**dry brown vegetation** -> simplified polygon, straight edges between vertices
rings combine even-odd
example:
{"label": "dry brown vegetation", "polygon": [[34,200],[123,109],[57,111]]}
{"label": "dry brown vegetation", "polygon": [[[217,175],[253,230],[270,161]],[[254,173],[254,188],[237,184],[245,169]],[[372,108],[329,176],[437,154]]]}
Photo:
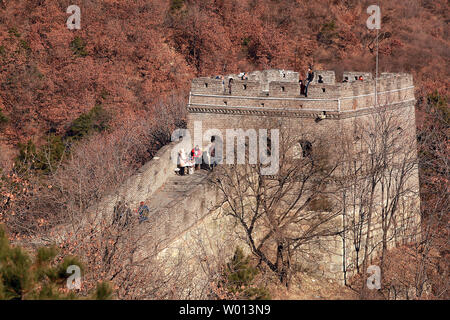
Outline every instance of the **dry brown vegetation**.
{"label": "dry brown vegetation", "polygon": [[[8,124],[0,129],[4,144],[14,144],[32,137],[39,143],[46,132],[62,132],[76,117],[90,109],[101,99],[106,109],[116,111],[115,122],[121,123],[152,104],[159,98],[177,89],[186,90],[192,77],[266,68],[284,68],[304,72],[310,63],[317,69],[356,70],[372,71],[374,66],[373,41],[375,33],[366,29],[366,9],[371,1],[339,0],[302,1],[298,0],[281,1],[267,0],[221,1],[182,0],[178,1],[136,1],[130,2],[104,1],[96,3],[81,0],[78,4],[82,11],[82,28],[78,31],[69,31],[64,24],[68,16],[65,12],[71,1],[0,1],[0,109],[9,119]],[[446,1],[413,0],[392,2],[380,1],[383,16],[380,66],[382,71],[414,73],[419,98],[436,89],[448,95],[448,9]]]}
{"label": "dry brown vegetation", "polygon": [[[355,0],[281,1],[273,0],[215,1],[211,0],[149,1],[78,1],[82,11],[82,29],[74,32],[66,29],[66,9],[72,2],[64,0],[50,1],[0,0],[0,163],[4,176],[0,182],[0,222],[5,222],[16,240],[46,229],[69,219],[75,224],[78,215],[104,195],[114,189],[169,140],[172,129],[184,125],[184,106],[190,78],[268,68],[293,69],[303,74],[310,63],[317,69],[335,69],[338,75],[344,70],[374,71],[373,41],[376,34],[366,29],[366,7],[372,2]],[[404,297],[408,291],[408,298],[448,298],[448,182],[449,172],[448,115],[449,59],[448,0],[416,0],[394,1],[380,0],[383,16],[380,67],[382,71],[413,73],[416,86],[421,188],[424,242],[415,246],[387,253],[386,276],[387,286],[381,297]],[[108,130],[90,135],[79,141],[64,145],[62,161],[52,162],[50,151],[44,154],[50,165],[44,176],[32,170],[15,170],[18,143],[32,139],[38,147],[45,144],[50,134],[63,137],[77,118],[99,104],[113,117]],[[87,255],[90,266],[100,266],[115,242],[103,242],[116,239],[127,251],[134,244],[114,237],[116,231],[103,226],[90,247],[79,246],[78,254]],[[134,270],[117,274],[115,269],[101,269],[100,276],[122,278],[119,297],[176,297],[176,294],[158,292],[159,280],[155,282],[154,291],[142,292],[128,282]],[[64,253],[74,253],[73,242],[85,241],[92,231],[87,229],[81,233],[82,239],[69,239]],[[118,250],[110,261],[123,261],[125,252]],[[412,267],[405,273],[401,260]],[[423,294],[425,282],[433,287]],[[431,94],[435,91],[441,95],[435,100]]]}

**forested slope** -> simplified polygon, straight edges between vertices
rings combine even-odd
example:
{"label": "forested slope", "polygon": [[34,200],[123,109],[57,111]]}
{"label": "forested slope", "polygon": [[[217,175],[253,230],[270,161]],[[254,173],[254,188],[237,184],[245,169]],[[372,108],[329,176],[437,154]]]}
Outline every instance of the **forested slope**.
{"label": "forested slope", "polygon": [[[39,144],[48,132],[63,133],[78,116],[99,104],[114,112],[114,123],[121,122],[151,108],[152,104],[161,97],[177,92],[185,94],[192,77],[266,68],[293,69],[302,72],[311,64],[318,69],[334,69],[339,73],[344,70],[374,70],[373,41],[375,33],[367,29],[365,22],[368,16],[366,9],[370,1],[348,0],[320,0],[314,1],[292,0],[176,0],[98,1],[82,0],[77,2],[81,9],[81,30],[71,31],[66,28],[67,8],[73,2],[64,0],[50,1],[1,0],[0,6],[0,107],[3,117],[0,131],[2,145],[13,146],[30,138]],[[449,79],[448,1],[444,0],[403,0],[399,1],[381,1],[382,14],[381,55],[380,67],[382,71],[411,72],[415,77],[419,99],[436,89],[447,95]]]}

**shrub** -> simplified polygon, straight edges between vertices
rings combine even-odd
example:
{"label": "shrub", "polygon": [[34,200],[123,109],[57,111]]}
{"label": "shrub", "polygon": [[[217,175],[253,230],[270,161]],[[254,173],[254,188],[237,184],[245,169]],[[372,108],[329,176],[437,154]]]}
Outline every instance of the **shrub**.
{"label": "shrub", "polygon": [[182,8],[184,4],[184,0],[172,0],[171,3],[170,10],[172,13],[177,11],[181,9]]}
{"label": "shrub", "polygon": [[31,48],[26,40],[21,39],[19,40],[20,48],[24,49],[27,53],[30,53],[31,52]]}
{"label": "shrub", "polygon": [[66,137],[71,138],[75,140],[79,140],[93,132],[101,132],[106,130],[109,128],[108,124],[110,120],[110,116],[106,110],[100,105],[97,105],[87,113],[81,114],[78,118],[73,121],[66,134]]}
{"label": "shrub", "polygon": [[269,292],[266,289],[252,286],[255,277],[258,273],[257,268],[253,267],[250,262],[250,257],[244,255],[243,251],[239,246],[236,250],[232,259],[227,265],[225,275],[227,290],[245,299],[258,300],[267,300],[271,299]]}
{"label": "shrub", "polygon": [[88,112],[81,115],[73,122],[64,137],[52,134],[47,137],[47,142],[39,148],[30,140],[26,144],[18,143],[19,154],[16,158],[15,163],[15,167],[17,172],[25,173],[29,170],[37,171],[42,174],[48,174],[56,169],[60,164],[70,145],[73,140],[78,141],[92,133],[105,131],[109,127],[110,115],[103,109],[101,105],[97,105]]}
{"label": "shrub", "polygon": [[318,41],[328,45],[332,44],[334,38],[335,38],[339,35],[336,31],[337,28],[334,20],[328,22],[323,24],[317,36]]}
{"label": "shrub", "polygon": [[5,115],[3,114],[1,108],[0,110],[0,127],[5,124],[9,122],[9,118]]}
{"label": "shrub", "polygon": [[252,40],[250,37],[244,37],[242,40],[241,45],[241,49],[243,53],[247,56],[249,53],[249,48],[251,44]]}
{"label": "shrub", "polygon": [[57,168],[63,157],[66,149],[66,146],[61,137],[54,135],[49,135],[47,138],[47,143],[42,146],[41,148],[37,149],[34,143],[30,140],[25,144],[19,144],[19,154],[15,162],[15,167],[18,172],[25,172],[29,169],[37,171],[44,174],[48,174]]}
{"label": "shrub", "polygon": [[86,45],[85,41],[80,37],[76,36],[72,41],[70,44],[70,47],[75,55],[79,57],[84,57],[88,55],[88,53],[85,47]]}
{"label": "shrub", "polygon": [[9,34],[18,38],[22,36],[21,35],[18,31],[16,27],[11,27],[8,31]]}
{"label": "shrub", "polygon": [[47,143],[41,147],[37,157],[38,162],[36,164],[36,169],[41,171],[44,173],[48,173],[55,169],[58,166],[62,159],[66,149],[66,147],[61,137],[54,135],[50,135],[47,139]]}
{"label": "shrub", "polygon": [[106,89],[102,89],[100,96],[100,97],[102,100],[106,100],[107,98],[110,94]]}
{"label": "shrub", "polygon": [[436,113],[442,118],[445,123],[449,123],[450,117],[450,112],[448,106],[447,99],[446,97],[439,94],[437,90],[429,95],[428,93],[427,100],[428,104],[434,111]]}
{"label": "shrub", "polygon": [[108,122],[109,124],[110,118],[111,118],[109,113],[100,105],[96,105],[89,113],[91,117],[92,121],[92,129],[97,132],[101,132],[107,130],[109,127]]}
{"label": "shrub", "polygon": [[92,297],[93,299],[98,300],[108,300],[112,299],[113,291],[110,284],[106,282],[102,282],[98,284],[95,292]]}
{"label": "shrub", "polygon": [[34,143],[30,140],[28,140],[26,144],[20,143],[18,145],[19,150],[19,154],[16,158],[15,162],[15,166],[16,170],[22,171],[22,169],[26,169],[28,167],[32,165],[35,160],[36,154],[36,147]]}
{"label": "shrub", "polygon": [[244,47],[248,47],[249,44],[251,40],[249,37],[244,37],[246,38],[243,38],[241,45]]}
{"label": "shrub", "polygon": [[[4,228],[0,224],[0,300],[32,300],[36,299],[40,300],[47,299],[76,299],[80,298],[74,292],[62,293],[60,289],[64,288],[67,278],[71,275],[66,272],[69,265],[77,265],[82,269],[81,263],[74,257],[65,257],[61,263],[55,263],[55,259],[59,251],[54,247],[38,249],[37,253],[34,259],[23,249],[19,247],[11,247]],[[108,283],[99,283],[91,299],[111,299],[113,292]]]}

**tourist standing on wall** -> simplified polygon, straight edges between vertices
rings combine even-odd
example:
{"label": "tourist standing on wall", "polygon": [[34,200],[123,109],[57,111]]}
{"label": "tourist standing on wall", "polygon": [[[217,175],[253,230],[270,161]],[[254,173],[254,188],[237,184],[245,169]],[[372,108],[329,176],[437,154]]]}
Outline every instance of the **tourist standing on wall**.
{"label": "tourist standing on wall", "polygon": [[207,152],[204,153],[207,154],[207,162],[209,170],[213,171],[214,166],[218,165],[217,164],[216,153],[216,145],[215,138],[213,135],[211,138],[211,142],[208,146],[207,148]]}
{"label": "tourist standing on wall", "polygon": [[312,67],[308,68],[307,79],[307,83],[305,87],[305,97],[307,97],[308,92],[308,88],[310,84],[313,80],[314,78],[314,74],[311,68]]}
{"label": "tourist standing on wall", "polygon": [[180,170],[180,175],[184,175],[185,174],[185,170],[187,163],[187,159],[186,155],[184,151],[184,149],[180,149],[178,153],[178,167]]}
{"label": "tourist standing on wall", "polygon": [[195,170],[201,169],[200,168],[200,166],[202,162],[202,151],[198,145],[196,145],[195,148],[192,149],[191,153],[191,157],[193,158],[195,165]]}

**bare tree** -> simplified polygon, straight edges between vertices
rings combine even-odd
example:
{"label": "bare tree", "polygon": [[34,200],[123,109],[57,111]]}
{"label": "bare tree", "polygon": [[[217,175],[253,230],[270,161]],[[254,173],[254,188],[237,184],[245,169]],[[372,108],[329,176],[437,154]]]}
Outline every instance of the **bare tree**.
{"label": "bare tree", "polygon": [[[121,126],[110,131],[94,135],[72,145],[70,151],[58,165],[52,168],[46,176],[39,176],[29,167],[20,174],[12,172],[8,180],[1,180],[1,217],[16,233],[33,235],[33,239],[26,242],[40,245],[57,244],[62,248],[61,255],[73,254],[79,257],[85,265],[84,282],[86,289],[98,279],[110,280],[115,286],[118,297],[128,299],[183,298],[191,276],[182,272],[184,261],[182,255],[175,257],[166,257],[160,253],[164,248],[162,239],[151,236],[162,226],[154,225],[146,229],[136,224],[137,217],[133,216],[126,224],[117,217],[118,207],[127,206],[134,211],[136,203],[116,205],[116,210],[94,206],[106,195],[115,193],[120,185],[135,172],[143,163],[147,162],[170,137],[171,130],[184,120],[180,99],[175,96],[154,106],[153,110],[146,110],[143,117],[132,121],[124,121]],[[44,152],[44,160],[50,161],[49,154]],[[156,120],[150,116],[154,113],[160,114]],[[178,112],[171,113],[178,106]]]}
{"label": "bare tree", "polygon": [[318,138],[314,140],[306,134],[294,132],[287,123],[281,130],[279,146],[280,154],[279,169],[277,174],[272,176],[264,175],[262,170],[264,166],[260,163],[255,165],[245,164],[220,166],[212,179],[222,194],[222,202],[218,205],[223,208],[224,213],[234,218],[244,234],[244,240],[252,254],[258,258],[259,262],[264,264],[275,273],[282,284],[288,286],[290,281],[292,272],[296,267],[293,262],[293,258],[309,243],[319,237],[339,234],[340,230],[338,225],[333,225],[332,220],[340,214],[340,210],[332,208],[330,194],[334,194],[329,184],[335,171],[338,166],[327,153],[328,147],[325,140]]}
{"label": "bare tree", "polygon": [[[378,253],[379,263],[383,284],[385,267],[389,249],[399,243],[404,244],[414,242],[414,237],[420,228],[417,164],[417,152],[415,140],[415,123],[409,114],[404,113],[382,106],[375,110],[371,115],[353,122],[353,130],[348,130],[342,142],[342,146],[344,155],[341,173],[343,178],[340,182],[343,191],[341,200],[344,211],[346,231],[353,245],[348,252],[354,255],[349,267],[356,269],[357,273],[365,274],[369,261],[374,259]],[[361,292],[365,293],[365,284],[363,280]]]}
{"label": "bare tree", "polygon": [[418,112],[422,119],[418,127],[419,164],[421,184],[421,203],[422,221],[421,240],[414,248],[412,255],[417,258],[414,275],[415,297],[430,296],[440,299],[449,299],[449,274],[448,270],[449,234],[448,215],[450,211],[450,205],[448,189],[448,184],[450,173],[448,140],[450,124],[449,125],[448,98],[436,92],[428,95],[426,99],[421,99],[418,104]]}

